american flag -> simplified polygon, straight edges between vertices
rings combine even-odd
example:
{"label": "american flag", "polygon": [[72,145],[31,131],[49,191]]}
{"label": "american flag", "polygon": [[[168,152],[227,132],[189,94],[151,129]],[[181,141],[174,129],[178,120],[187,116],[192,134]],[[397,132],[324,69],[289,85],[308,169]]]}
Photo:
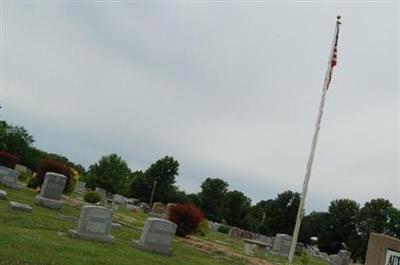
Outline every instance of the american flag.
{"label": "american flag", "polygon": [[333,68],[336,66],[337,62],[337,50],[339,34],[339,29],[341,22],[339,21],[340,17],[338,17],[338,20],[336,24],[335,31],[335,35],[332,48],[331,54],[329,62],[327,75],[326,84],[326,90],[328,90],[332,77]]}

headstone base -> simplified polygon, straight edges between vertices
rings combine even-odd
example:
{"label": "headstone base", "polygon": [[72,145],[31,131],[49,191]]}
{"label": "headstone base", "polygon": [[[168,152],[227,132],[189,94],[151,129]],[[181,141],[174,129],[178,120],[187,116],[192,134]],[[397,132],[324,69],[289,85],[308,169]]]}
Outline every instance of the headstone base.
{"label": "headstone base", "polygon": [[97,241],[105,243],[113,243],[114,241],[114,237],[110,235],[95,235],[79,233],[78,234],[77,230],[69,230],[69,235],[71,238],[75,238],[87,240]]}
{"label": "headstone base", "polygon": [[132,240],[132,244],[133,246],[142,250],[153,252],[163,255],[172,256],[173,252],[172,249],[163,249],[144,244],[141,242],[136,240]]}
{"label": "headstone base", "polygon": [[59,200],[54,200],[45,198],[39,195],[37,195],[36,198],[36,204],[40,205],[53,209],[61,209],[63,205],[63,201]]}

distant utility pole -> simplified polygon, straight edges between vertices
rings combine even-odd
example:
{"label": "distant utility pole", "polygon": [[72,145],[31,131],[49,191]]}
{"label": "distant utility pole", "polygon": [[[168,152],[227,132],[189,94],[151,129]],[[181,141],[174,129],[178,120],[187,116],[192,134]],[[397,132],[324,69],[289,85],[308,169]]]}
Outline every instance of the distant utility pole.
{"label": "distant utility pole", "polygon": [[157,181],[154,181],[153,186],[152,192],[151,195],[150,203],[150,207],[152,207],[153,201],[155,190],[157,183]]}

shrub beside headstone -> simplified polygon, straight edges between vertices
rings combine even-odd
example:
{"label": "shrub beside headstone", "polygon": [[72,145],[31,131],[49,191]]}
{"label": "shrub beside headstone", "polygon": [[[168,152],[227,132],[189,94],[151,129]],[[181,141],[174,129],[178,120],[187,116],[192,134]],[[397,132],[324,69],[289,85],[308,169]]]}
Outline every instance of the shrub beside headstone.
{"label": "shrub beside headstone", "polygon": [[100,201],[101,199],[101,197],[99,193],[91,191],[87,192],[86,192],[84,196],[84,200],[87,202],[92,203],[96,203]]}
{"label": "shrub beside headstone", "polygon": [[199,226],[204,217],[203,213],[192,204],[177,204],[170,207],[168,215],[168,219],[174,223],[178,225],[176,233],[179,236],[184,237],[195,232]]}

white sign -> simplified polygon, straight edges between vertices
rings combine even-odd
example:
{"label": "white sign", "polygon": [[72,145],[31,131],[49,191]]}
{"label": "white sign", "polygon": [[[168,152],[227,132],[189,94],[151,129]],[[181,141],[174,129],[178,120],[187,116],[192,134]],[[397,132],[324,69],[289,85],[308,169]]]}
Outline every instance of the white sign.
{"label": "white sign", "polygon": [[391,250],[387,250],[386,256],[385,265],[400,265],[400,252],[395,251]]}

